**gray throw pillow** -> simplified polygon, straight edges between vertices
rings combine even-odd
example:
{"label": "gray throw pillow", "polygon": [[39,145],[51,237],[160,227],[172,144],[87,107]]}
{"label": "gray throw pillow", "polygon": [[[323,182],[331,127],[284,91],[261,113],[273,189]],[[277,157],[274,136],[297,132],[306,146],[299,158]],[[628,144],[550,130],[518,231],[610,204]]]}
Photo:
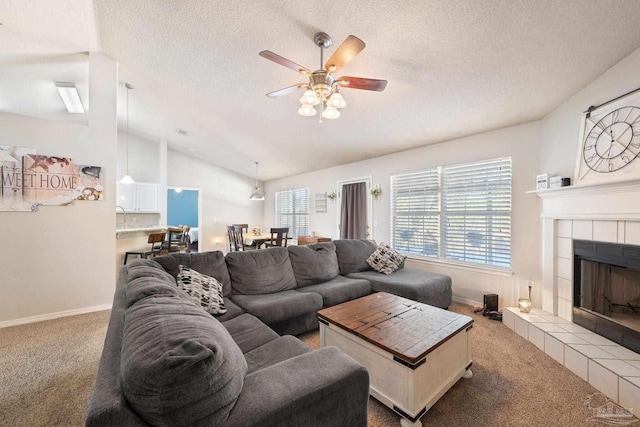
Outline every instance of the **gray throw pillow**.
{"label": "gray throw pillow", "polygon": [[142,298],[125,311],[120,365],[122,393],[130,406],[146,423],[156,426],[223,425],[242,390],[247,370],[247,364],[242,352],[227,330],[218,320],[186,299],[174,296],[161,295],[154,298]]}
{"label": "gray throw pillow", "polygon": [[179,288],[185,291],[198,305],[202,307],[211,314],[216,315],[224,314],[227,310],[224,304],[222,289],[223,285],[214,278],[200,273],[183,265],[179,265],[179,271],[176,282]]}
{"label": "gray throw pillow", "polygon": [[407,257],[399,253],[390,246],[382,242],[381,242],[376,249],[367,259],[367,263],[376,271],[387,275],[391,274],[399,268]]}

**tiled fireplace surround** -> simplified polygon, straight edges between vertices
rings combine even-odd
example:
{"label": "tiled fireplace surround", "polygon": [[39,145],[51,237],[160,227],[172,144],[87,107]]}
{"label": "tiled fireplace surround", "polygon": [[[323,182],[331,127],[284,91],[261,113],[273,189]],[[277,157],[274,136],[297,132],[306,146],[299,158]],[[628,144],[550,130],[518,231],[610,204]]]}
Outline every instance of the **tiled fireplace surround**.
{"label": "tiled fireplace surround", "polygon": [[628,182],[569,187],[537,191],[536,195],[542,199],[542,297],[541,308],[535,309],[529,314],[520,313],[517,308],[503,309],[503,323],[616,402],[640,416],[640,355],[584,328],[572,323],[573,273],[573,239],[640,245],[640,180]]}

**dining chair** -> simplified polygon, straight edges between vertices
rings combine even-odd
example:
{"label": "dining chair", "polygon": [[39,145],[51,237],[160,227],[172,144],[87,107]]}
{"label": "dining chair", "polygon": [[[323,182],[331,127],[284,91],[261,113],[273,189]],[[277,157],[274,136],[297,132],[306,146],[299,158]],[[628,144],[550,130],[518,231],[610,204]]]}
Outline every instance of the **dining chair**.
{"label": "dining chair", "polygon": [[236,238],[235,234],[234,225],[228,225],[227,227],[229,246],[229,252],[233,252],[238,250],[237,246],[236,245]]}
{"label": "dining chair", "polygon": [[248,224],[231,224],[234,226],[240,226],[242,228],[242,232],[245,233],[249,232],[248,231]]}
{"label": "dining chair", "polygon": [[271,238],[270,242],[265,242],[265,247],[282,246],[287,247],[287,244],[289,229],[288,227],[284,228],[270,228]]}
{"label": "dining chair", "polygon": [[175,228],[171,227],[167,229],[167,239],[162,245],[162,253],[180,252],[184,251],[189,253],[188,236],[188,231],[191,227],[185,226]]}
{"label": "dining chair", "polygon": [[240,224],[238,225],[234,225],[234,230],[236,245],[237,250],[244,251],[257,249],[257,245],[255,242],[249,245],[245,243],[244,238],[244,230],[249,226],[245,224]]}

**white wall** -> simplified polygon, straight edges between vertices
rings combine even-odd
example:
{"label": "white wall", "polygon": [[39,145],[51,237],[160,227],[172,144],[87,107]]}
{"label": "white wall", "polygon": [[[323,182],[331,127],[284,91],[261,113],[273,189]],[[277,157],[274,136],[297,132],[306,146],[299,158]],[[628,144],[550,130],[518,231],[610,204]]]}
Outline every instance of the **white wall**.
{"label": "white wall", "polygon": [[200,251],[220,250],[227,253],[228,249],[226,226],[235,223],[248,223],[250,227],[263,227],[263,206],[265,202],[248,200],[256,183],[253,179],[203,161],[175,150],[168,149],[168,170],[167,185],[171,187],[179,187],[195,189],[201,189],[200,224]]}
{"label": "white wall", "polygon": [[[160,172],[158,167],[160,154],[158,143],[134,135],[129,133],[129,171],[134,181],[144,183],[160,183]],[[127,162],[127,137],[126,132],[118,131],[117,159],[116,168],[116,176],[118,180],[125,174]]]}
{"label": "white wall", "polygon": [[77,163],[101,166],[105,185],[105,200],[96,202],[75,202],[68,207],[46,206],[40,207],[37,212],[0,212],[0,233],[4,242],[0,247],[0,325],[31,317],[55,316],[51,313],[76,312],[111,304],[115,281],[114,267],[115,239],[115,203],[116,103],[117,67],[113,61],[100,55],[90,54],[90,99],[89,126],[55,122],[4,113],[0,113],[1,144],[34,147],[39,154],[70,157]]}
{"label": "white wall", "polygon": [[548,173],[572,178],[572,184],[576,184],[573,179],[579,144],[579,136],[582,113],[593,105],[598,105],[640,87],[640,48],[611,68],[602,75],[564,103],[541,121],[542,129],[542,135],[540,153],[540,164],[539,173]]}
{"label": "white wall", "polygon": [[391,174],[427,169],[434,166],[455,164],[507,156],[511,156],[513,160],[512,213],[512,266],[513,276],[498,275],[462,269],[436,263],[408,262],[408,266],[450,275],[453,279],[453,292],[458,299],[473,303],[481,302],[483,293],[499,293],[501,305],[512,305],[518,297],[526,295],[526,281],[534,280],[534,301],[541,301],[538,297],[540,285],[540,205],[538,197],[524,193],[535,188],[535,176],[537,172],[538,146],[540,138],[540,124],[535,122],[385,156],[328,169],[272,181],[266,184],[267,196],[265,202],[264,221],[267,226],[275,225],[275,209],[274,192],[292,188],[309,187],[311,200],[310,228],[320,235],[337,238],[337,202],[328,201],[328,213],[314,213],[315,194],[336,190],[337,181],[367,176],[372,176],[373,185],[379,184],[383,192],[379,200],[373,202],[373,215],[374,225],[372,237],[378,241],[389,242],[390,230],[390,206],[389,202],[390,178]]}

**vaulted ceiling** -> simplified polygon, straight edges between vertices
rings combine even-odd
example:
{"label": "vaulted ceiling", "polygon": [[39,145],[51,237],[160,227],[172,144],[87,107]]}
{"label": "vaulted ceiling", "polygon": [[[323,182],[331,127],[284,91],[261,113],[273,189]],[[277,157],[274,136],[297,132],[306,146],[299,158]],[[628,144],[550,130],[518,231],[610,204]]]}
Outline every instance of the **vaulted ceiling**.
{"label": "vaulted ceiling", "polygon": [[[640,46],[640,2],[633,0],[410,0],[401,2],[381,1],[327,0],[322,2],[258,1],[56,0],[6,0],[0,3],[0,111],[85,123],[87,117],[67,115],[52,84],[56,81],[76,81],[84,102],[88,106],[88,68],[86,51],[102,52],[120,62],[120,83],[129,82],[136,88],[130,93],[130,131],[153,139],[167,138],[169,146],[248,176],[254,176],[254,161],[260,161],[260,180],[268,180],[347,163],[542,118],[590,82]],[[310,118],[297,115],[301,91],[277,98],[267,98],[266,93],[305,81],[305,77],[257,55],[267,49],[315,71],[320,65],[320,54],[312,39],[319,30],[331,35],[334,45],[325,52],[325,61],[348,35],[353,34],[365,42],[367,47],[338,74],[388,80],[388,86],[382,93],[344,88],[341,92],[347,103],[340,118],[319,123],[318,116]],[[125,88],[120,85],[119,118],[124,125]]]}

